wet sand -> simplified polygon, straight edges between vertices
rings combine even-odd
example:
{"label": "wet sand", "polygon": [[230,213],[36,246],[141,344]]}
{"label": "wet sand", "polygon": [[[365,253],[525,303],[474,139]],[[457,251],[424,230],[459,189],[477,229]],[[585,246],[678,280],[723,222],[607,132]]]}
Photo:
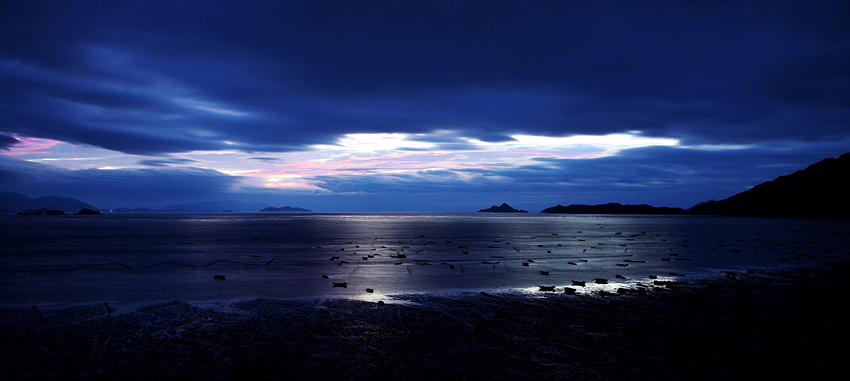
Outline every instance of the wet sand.
{"label": "wet sand", "polygon": [[342,299],[303,301],[260,299],[200,307],[177,301],[147,306],[119,314],[100,304],[57,310],[25,308],[0,310],[0,379],[42,378],[143,379],[155,378],[218,379],[573,379],[849,379],[850,371],[844,363],[850,354],[847,318],[841,311],[850,304],[850,278],[834,269],[765,270],[678,284],[646,285],[644,294],[564,296],[562,287],[555,293],[521,294],[399,295],[404,304],[382,304]]}

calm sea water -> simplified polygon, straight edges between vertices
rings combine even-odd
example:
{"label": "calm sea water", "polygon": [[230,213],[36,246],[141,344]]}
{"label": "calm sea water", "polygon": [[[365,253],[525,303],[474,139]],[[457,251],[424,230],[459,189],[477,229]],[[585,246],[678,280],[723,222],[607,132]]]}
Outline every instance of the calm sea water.
{"label": "calm sea water", "polygon": [[[0,305],[7,306],[108,302],[121,305],[176,299],[198,302],[262,297],[279,298],[351,297],[371,300],[404,293],[445,293],[461,291],[505,291],[536,292],[538,285],[570,286],[572,280],[588,282],[582,292],[648,282],[650,274],[665,278],[695,278],[723,271],[796,266],[822,266],[820,262],[850,260],[850,221],[674,216],[505,215],[483,214],[296,214],[118,214],[98,216],[0,216]],[[593,285],[595,277],[609,279],[609,285]],[[333,283],[345,282],[348,287],[333,287]]]}

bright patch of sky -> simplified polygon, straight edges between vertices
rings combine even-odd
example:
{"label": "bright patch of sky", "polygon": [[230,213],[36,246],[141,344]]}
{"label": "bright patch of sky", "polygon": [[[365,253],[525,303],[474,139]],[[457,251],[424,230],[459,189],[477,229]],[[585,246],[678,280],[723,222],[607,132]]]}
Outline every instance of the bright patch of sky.
{"label": "bright patch of sky", "polygon": [[53,140],[14,136],[19,142],[0,154],[13,156],[19,159],[72,170],[91,169],[123,169],[159,167],[212,169],[225,174],[242,177],[244,186],[294,190],[323,190],[316,178],[340,175],[357,175],[414,174],[432,171],[451,171],[463,177],[470,172],[486,170],[495,173],[530,166],[553,166],[552,160],[587,160],[618,155],[625,150],[650,146],[681,147],[680,142],[674,139],[643,136],[637,131],[604,135],[580,135],[561,137],[526,135],[513,135],[511,141],[487,142],[463,136],[456,131],[443,130],[427,134],[389,133],[371,134],[364,133],[343,135],[333,144],[312,145],[300,151],[258,154],[236,150],[196,151],[160,156],[131,155],[96,147],[79,145]]}

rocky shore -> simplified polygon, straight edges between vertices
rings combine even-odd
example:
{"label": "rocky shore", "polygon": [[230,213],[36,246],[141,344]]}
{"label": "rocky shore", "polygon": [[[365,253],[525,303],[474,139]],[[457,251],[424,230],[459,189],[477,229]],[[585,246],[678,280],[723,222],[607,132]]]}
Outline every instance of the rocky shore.
{"label": "rocky shore", "polygon": [[103,304],[56,310],[25,308],[0,310],[0,379],[44,378],[131,379],[169,378],[202,379],[571,379],[617,380],[624,379],[848,379],[850,372],[843,362],[850,356],[847,321],[841,311],[850,303],[850,282],[842,271],[799,269],[788,271],[769,270],[723,276],[701,281],[648,286],[645,294],[567,295],[560,293],[519,294],[405,295],[397,297],[406,303],[382,304],[342,299],[307,301],[256,299],[203,308],[178,301],[147,306],[119,315]]}

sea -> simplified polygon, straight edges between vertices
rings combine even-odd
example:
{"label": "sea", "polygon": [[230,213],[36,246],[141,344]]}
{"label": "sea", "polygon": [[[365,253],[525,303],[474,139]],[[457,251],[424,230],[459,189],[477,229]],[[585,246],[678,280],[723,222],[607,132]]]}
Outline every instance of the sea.
{"label": "sea", "polygon": [[704,277],[758,270],[825,267],[825,263],[850,260],[850,220],[744,218],[704,216],[622,216],[479,213],[471,214],[347,214],[180,213],[114,214],[95,216],[32,216],[0,215],[0,307],[80,305],[90,303],[131,306],[174,300],[204,303],[262,298],[291,299],[347,298],[391,302],[394,295],[476,292],[514,292],[538,295],[541,286],[572,287],[574,281],[585,282],[585,287],[574,287],[580,294],[648,284],[656,280],[695,280]]}

